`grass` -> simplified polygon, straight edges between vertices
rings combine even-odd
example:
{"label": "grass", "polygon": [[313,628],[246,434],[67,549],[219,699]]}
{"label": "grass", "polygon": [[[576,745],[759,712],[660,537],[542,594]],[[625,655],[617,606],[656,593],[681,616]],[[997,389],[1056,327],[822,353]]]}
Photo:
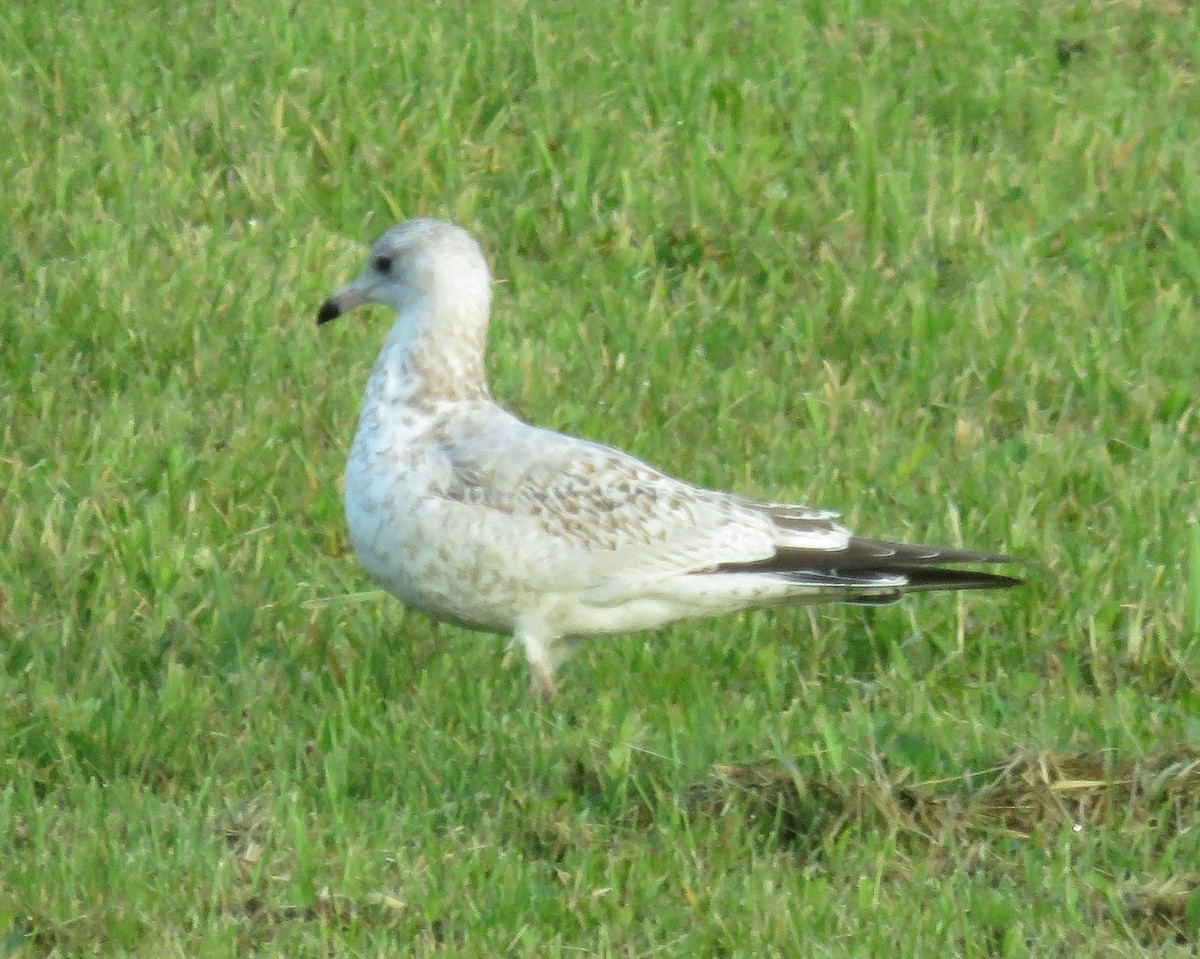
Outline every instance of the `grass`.
{"label": "grass", "polygon": [[[1200,408],[1197,398],[1200,193],[1197,12],[1171,0],[983,4],[826,2],[578,6],[531,2],[343,4],[328,13],[271,1],[173,4],[17,4],[0,23],[0,101],[10,129],[0,148],[7,218],[0,272],[11,306],[0,339],[0,895],[0,956],[875,956],[1193,955],[1200,933],[1195,755],[1200,745]],[[456,219],[481,237],[499,280],[490,364],[494,394],[536,423],[617,444],[697,483],[841,508],[861,532],[1010,550],[1030,558],[1028,587],[1005,596],[917,597],[898,607],[746,615],[593,646],[566,669],[562,702],[536,710],[501,642],[430,624],[375,590],[352,561],[341,518],[339,479],[362,385],[387,319],[374,314],[316,331],[316,305],[359,266],[365,244],[392,221],[418,213]]]}

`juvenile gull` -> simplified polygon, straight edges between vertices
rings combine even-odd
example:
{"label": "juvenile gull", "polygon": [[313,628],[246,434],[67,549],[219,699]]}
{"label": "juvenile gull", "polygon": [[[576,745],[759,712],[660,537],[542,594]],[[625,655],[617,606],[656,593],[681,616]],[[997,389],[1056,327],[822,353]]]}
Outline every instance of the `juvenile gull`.
{"label": "juvenile gull", "polygon": [[367,302],[388,306],[398,314],[368,381],[345,476],[345,510],[351,541],[364,568],[399,600],[439,620],[511,636],[524,647],[535,692],[552,694],[555,671],[584,637],[654,628],[683,618],[718,615],[745,609],[836,601],[882,605],[916,590],[1011,587],[1020,579],[945,565],[1012,563],[1005,555],[860,539],[835,522],[835,512],[749,499],[687,485],[616,449],[527,425],[494,403],[485,382],[484,358],[492,279],[480,247],[466,231],[435,219],[414,219],[388,230],[372,247],[365,272],[322,304],[316,321],[323,324]]}

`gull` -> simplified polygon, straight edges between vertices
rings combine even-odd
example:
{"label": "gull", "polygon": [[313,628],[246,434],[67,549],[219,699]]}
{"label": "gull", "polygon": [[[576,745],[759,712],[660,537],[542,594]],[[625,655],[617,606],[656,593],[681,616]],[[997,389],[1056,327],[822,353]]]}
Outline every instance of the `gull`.
{"label": "gull", "polygon": [[861,538],[836,522],[837,512],[753,499],[688,485],[617,449],[526,424],[493,401],[485,379],[484,362],[492,279],[480,246],[465,230],[445,222],[421,217],[391,228],[371,247],[365,271],[321,305],[316,323],[324,324],[363,304],[383,304],[397,315],[369,377],[345,474],[345,514],[352,545],[363,568],[396,598],[440,621],[509,636],[524,649],[533,693],[549,698],[555,691],[555,670],[589,637],[652,629],[686,618],[829,601],[882,606],[916,590],[1015,587],[1020,579],[952,566],[1015,562],[1004,555]]}

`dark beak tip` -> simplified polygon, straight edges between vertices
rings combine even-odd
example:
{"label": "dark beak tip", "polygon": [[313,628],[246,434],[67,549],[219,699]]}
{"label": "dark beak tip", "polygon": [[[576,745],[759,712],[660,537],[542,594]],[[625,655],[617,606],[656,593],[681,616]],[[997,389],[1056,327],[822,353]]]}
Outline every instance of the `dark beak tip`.
{"label": "dark beak tip", "polygon": [[341,309],[332,298],[325,301],[320,308],[317,315],[317,324],[320,325],[335,319],[341,315]]}

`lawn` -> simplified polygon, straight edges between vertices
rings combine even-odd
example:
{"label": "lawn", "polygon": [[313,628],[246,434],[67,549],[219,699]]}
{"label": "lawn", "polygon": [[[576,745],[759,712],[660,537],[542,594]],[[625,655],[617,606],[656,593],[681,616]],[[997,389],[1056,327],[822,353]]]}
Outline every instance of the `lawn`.
{"label": "lawn", "polygon": [[[67,1],[11,4],[0,21],[0,174],[6,214],[0,273],[10,303],[0,342],[0,957],[436,956],[1186,956],[1200,939],[1200,13],[1184,2],[772,2],[579,5],[541,0],[315,5]],[[489,370],[496,398],[534,423],[618,445],[693,483],[834,508],[860,533],[1008,551],[1024,557],[1027,586],[1009,593],[917,596],[891,608],[826,607],[745,615],[596,643],[562,670],[563,696],[547,707],[527,698],[524,665],[499,639],[434,625],[379,591],[355,565],[341,515],[340,478],[365,379],[390,319],[378,308],[317,330],[316,307],[360,267],[367,242],[412,214],[451,218],[479,236],[497,277]]]}

